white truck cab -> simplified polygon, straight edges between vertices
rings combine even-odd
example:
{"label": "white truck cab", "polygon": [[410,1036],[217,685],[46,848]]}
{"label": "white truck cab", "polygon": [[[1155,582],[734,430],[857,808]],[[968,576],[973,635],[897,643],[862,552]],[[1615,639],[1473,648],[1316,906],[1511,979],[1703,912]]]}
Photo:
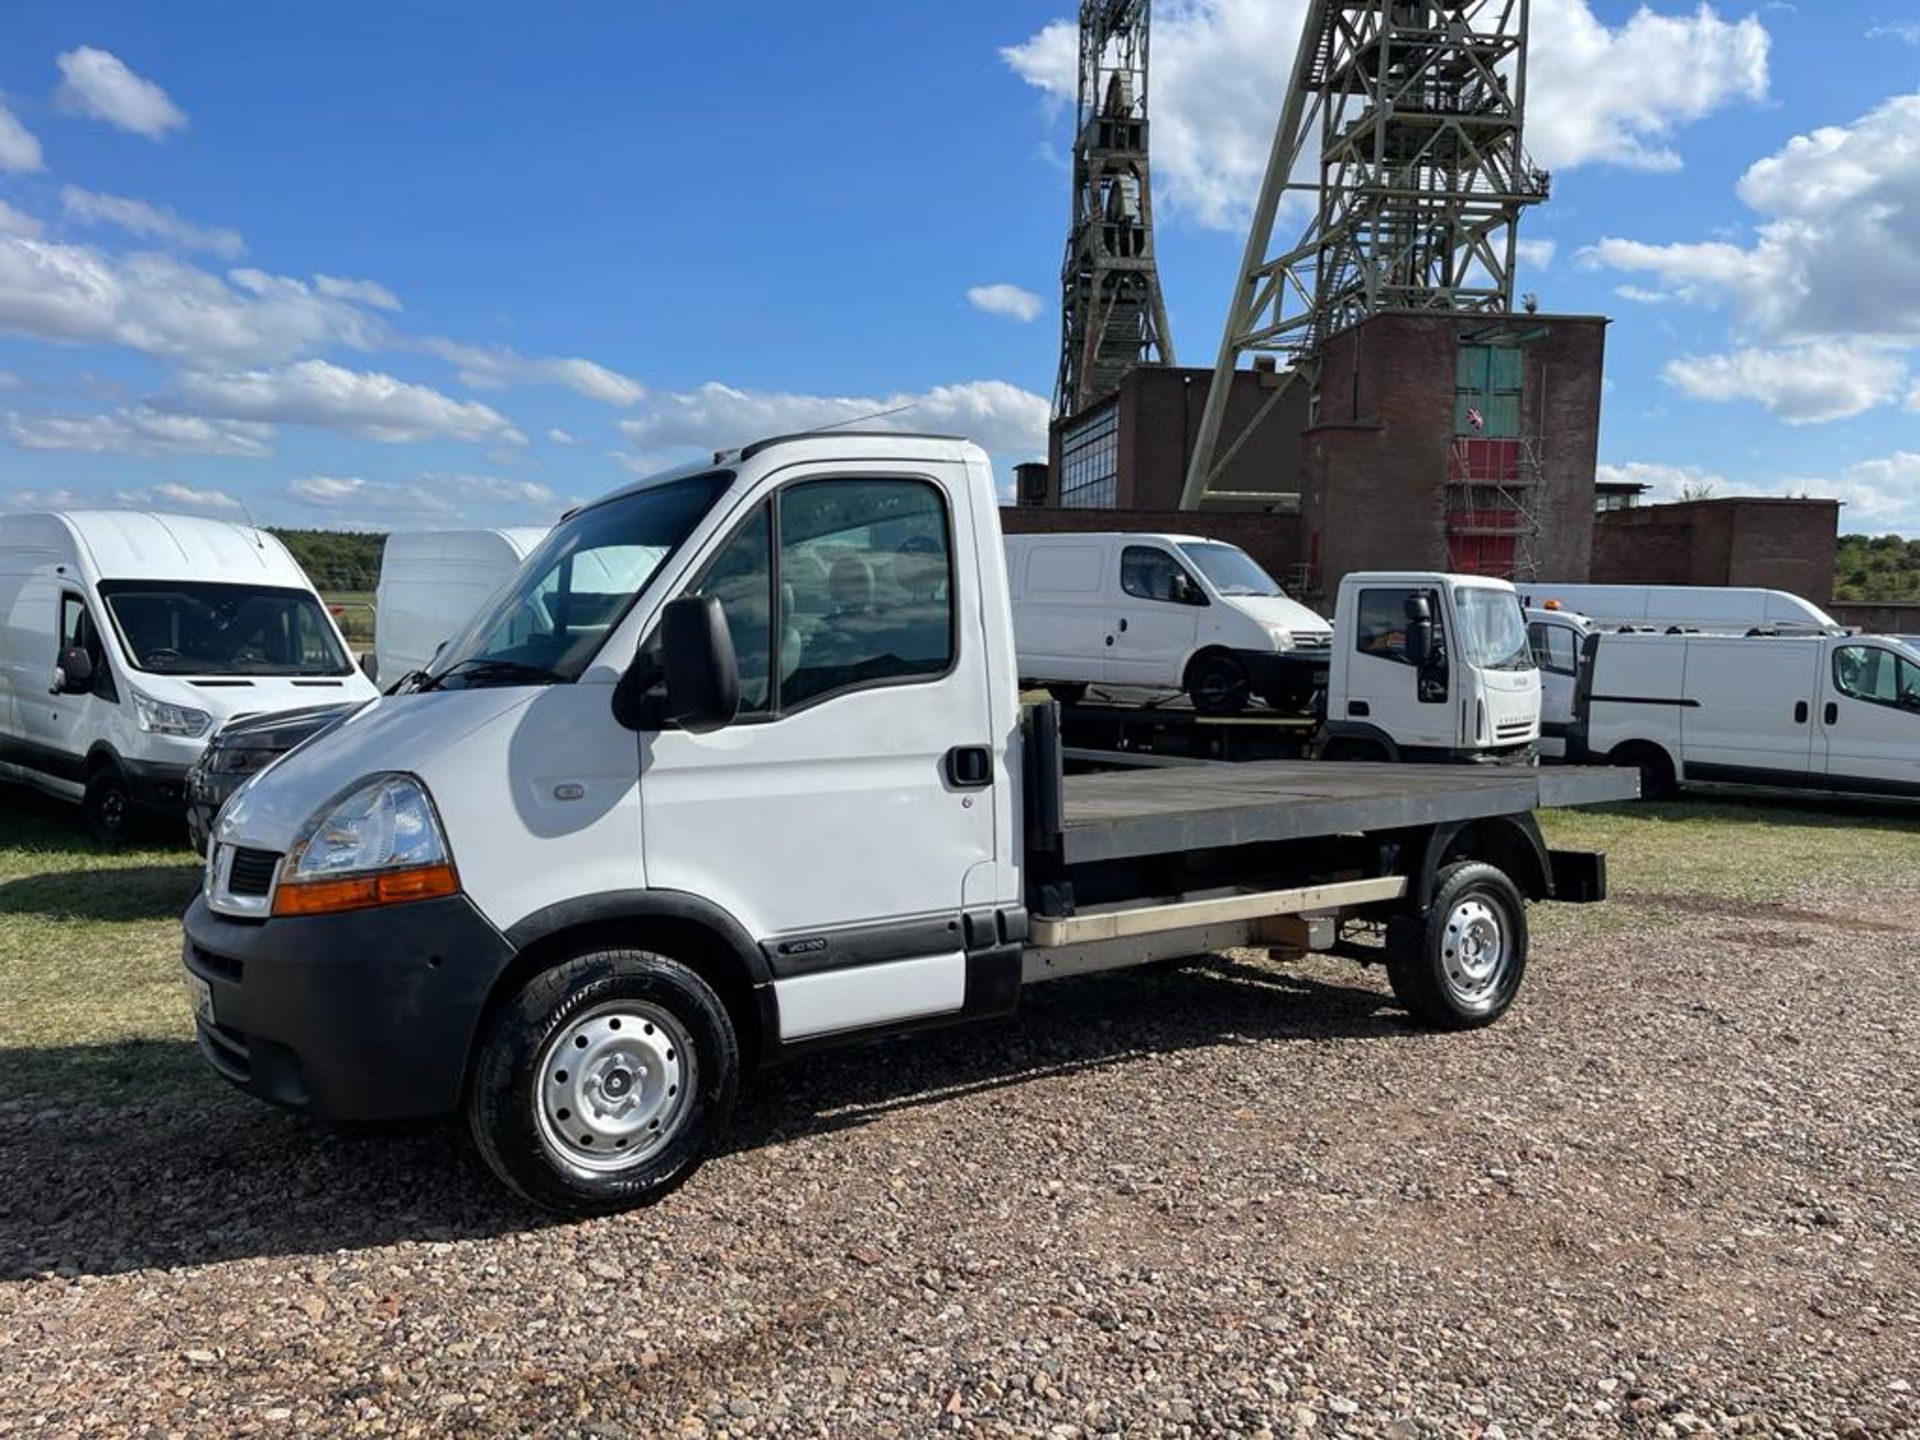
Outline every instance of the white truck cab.
{"label": "white truck cab", "polygon": [[[1067,774],[1056,705],[1022,705],[994,476],[981,449],[953,438],[835,432],[770,440],[640,482],[569,514],[426,670],[248,777],[218,815],[203,890],[185,916],[183,957],[202,1057],[229,1081],[270,1102],[346,1121],[465,1113],[480,1151],[501,1179],[537,1203],[568,1213],[600,1213],[656,1199],[690,1173],[722,1128],[743,1067],[773,1065],[816,1047],[1010,1012],[1024,985],[1240,944],[1330,950],[1352,921],[1382,928],[1387,944],[1372,949],[1410,1012],[1443,1029],[1489,1025],[1513,1002],[1526,967],[1528,900],[1597,901],[1607,888],[1603,855],[1548,850],[1532,810],[1631,797],[1637,777],[1606,771],[1276,763]],[[1463,656],[1502,633],[1456,594],[1437,603]]]}
{"label": "white truck cab", "polygon": [[1356,572],[1343,577],[1337,600],[1336,642],[1331,665],[1322,758],[1350,760],[1497,760],[1529,757],[1540,738],[1541,685],[1516,591],[1509,582],[1474,576],[1420,572]]}
{"label": "white truck cab", "polygon": [[1202,714],[1236,714],[1256,696],[1288,709],[1312,692],[1305,669],[1285,663],[1302,652],[1323,660],[1331,640],[1331,626],[1312,610],[1290,598],[1247,552],[1226,542],[1193,535],[1120,532],[1012,535],[1005,540],[1021,676],[1068,700],[1078,698],[1091,685],[1183,691]]}
{"label": "white truck cab", "polygon": [[127,511],[0,515],[0,775],[84,804],[89,826],[102,843],[120,843],[143,810],[179,813],[185,806],[184,779],[212,732],[232,717],[373,698],[375,688],[352,664],[350,651],[310,581],[278,539],[253,527],[194,517]]}
{"label": "white truck cab", "polygon": [[1543,759],[1562,759],[1566,754],[1568,736],[1579,709],[1579,684],[1591,639],[1601,630],[1585,616],[1552,603],[1526,612],[1528,639],[1541,680],[1541,729],[1540,754]]}

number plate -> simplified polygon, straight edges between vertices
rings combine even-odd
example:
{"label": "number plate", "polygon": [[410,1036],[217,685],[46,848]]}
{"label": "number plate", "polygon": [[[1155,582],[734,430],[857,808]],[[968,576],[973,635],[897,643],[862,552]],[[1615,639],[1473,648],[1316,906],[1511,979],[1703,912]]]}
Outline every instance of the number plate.
{"label": "number plate", "polygon": [[213,997],[209,983],[190,973],[186,977],[185,982],[196,1018],[210,1024],[214,1023]]}

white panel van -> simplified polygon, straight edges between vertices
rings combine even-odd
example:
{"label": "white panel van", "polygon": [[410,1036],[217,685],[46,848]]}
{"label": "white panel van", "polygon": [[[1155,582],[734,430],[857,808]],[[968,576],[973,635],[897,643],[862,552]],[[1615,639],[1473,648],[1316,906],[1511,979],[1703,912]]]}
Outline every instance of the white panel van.
{"label": "white panel van", "polygon": [[129,511],[0,515],[0,775],[84,804],[90,829],[105,843],[124,841],[142,810],[178,810],[184,803],[184,776],[214,728],[236,716],[372,698],[377,692],[355,667],[341,634],[304,572],[275,537],[254,528],[215,520]]}
{"label": "white panel van", "polygon": [[1828,614],[1801,597],[1779,590],[1736,587],[1560,584],[1530,581],[1520,587],[1523,605],[1530,610],[1556,609],[1577,612],[1602,628],[1626,625],[1696,629],[1707,632],[1740,633],[1757,628],[1833,633],[1843,629]]}
{"label": "white panel van", "polygon": [[1734,784],[1920,799],[1920,650],[1895,639],[1866,636],[1749,636],[1602,634],[1595,641],[1570,744],[1571,755],[1640,768],[1644,794],[1658,795],[1690,783]]}
{"label": "white panel van", "polygon": [[1018,657],[1023,679],[1046,685],[1064,698],[1077,698],[1090,684],[1184,690],[1201,713],[1234,713],[1256,695],[1289,709],[1306,697],[1286,693],[1287,687],[1309,673],[1278,658],[1305,649],[1324,657],[1331,644],[1330,622],[1292,599],[1246,552],[1229,544],[1196,536],[1132,533],[1007,535],[1005,543],[1011,577]]}
{"label": "white panel van", "polygon": [[383,688],[426,666],[437,649],[463,627],[548,532],[544,526],[502,529],[395,533],[388,536],[384,547],[375,607],[375,659],[371,677]]}

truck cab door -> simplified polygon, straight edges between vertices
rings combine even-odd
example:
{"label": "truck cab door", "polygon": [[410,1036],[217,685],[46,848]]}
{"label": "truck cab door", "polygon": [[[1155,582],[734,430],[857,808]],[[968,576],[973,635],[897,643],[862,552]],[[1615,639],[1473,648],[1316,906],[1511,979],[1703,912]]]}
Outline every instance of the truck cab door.
{"label": "truck cab door", "polygon": [[1841,792],[1920,797],[1920,664],[1889,647],[1868,642],[1833,641],[1816,725],[1823,777],[1828,787]]}
{"label": "truck cab door", "polygon": [[803,468],[758,495],[696,569],[684,592],[719,597],[741,667],[741,709],[732,724],[702,735],[671,728],[641,735],[641,804],[647,886],[703,897],[731,915],[759,942],[773,973],[783,1042],[958,1011],[967,1002],[967,931],[962,915],[968,872],[995,859],[995,807],[1014,800],[996,792],[997,750],[1008,738],[993,734],[980,581],[972,560],[981,542],[963,466],[930,465],[911,477],[873,467]]}
{"label": "truck cab door", "polygon": [[1564,755],[1566,739],[1574,718],[1582,638],[1573,625],[1552,621],[1534,621],[1528,625],[1529,641],[1541,681],[1541,755],[1555,758]]}
{"label": "truck cab door", "polygon": [[1183,666],[1196,647],[1201,617],[1210,602],[1198,581],[1172,553],[1156,543],[1122,544],[1118,559],[1118,592],[1106,639],[1107,681],[1116,684],[1153,687],[1178,686],[1184,682]]}
{"label": "truck cab door", "polygon": [[[1335,640],[1344,639],[1350,653],[1345,657],[1346,686],[1328,717],[1330,723],[1370,726],[1386,733],[1400,749],[1449,749],[1458,745],[1452,678],[1454,664],[1445,597],[1439,589],[1427,586],[1372,586],[1356,591],[1354,621],[1350,633],[1338,626]],[[1433,646],[1423,665],[1418,663],[1409,642],[1409,605],[1419,597],[1426,597],[1433,622]]]}

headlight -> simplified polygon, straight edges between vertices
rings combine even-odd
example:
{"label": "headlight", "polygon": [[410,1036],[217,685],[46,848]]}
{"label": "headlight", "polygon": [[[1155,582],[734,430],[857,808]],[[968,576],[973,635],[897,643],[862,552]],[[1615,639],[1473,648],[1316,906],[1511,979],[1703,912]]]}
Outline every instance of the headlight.
{"label": "headlight", "polygon": [[274,915],[307,915],[456,894],[459,886],[437,816],[422,785],[407,775],[384,775],[373,778],[320,811],[303,828],[283,862],[273,904]]}
{"label": "headlight", "polygon": [[205,752],[204,767],[211,773],[243,776],[254,774],[285,752],[279,750],[254,748],[225,748],[216,743]]}
{"label": "headlight", "polygon": [[1292,632],[1285,627],[1268,625],[1263,627],[1276,648],[1283,651],[1293,648],[1294,641]]}
{"label": "headlight", "polygon": [[136,689],[130,689],[136,720],[141,729],[150,733],[188,738],[196,738],[206,733],[211,723],[209,712],[155,699]]}

